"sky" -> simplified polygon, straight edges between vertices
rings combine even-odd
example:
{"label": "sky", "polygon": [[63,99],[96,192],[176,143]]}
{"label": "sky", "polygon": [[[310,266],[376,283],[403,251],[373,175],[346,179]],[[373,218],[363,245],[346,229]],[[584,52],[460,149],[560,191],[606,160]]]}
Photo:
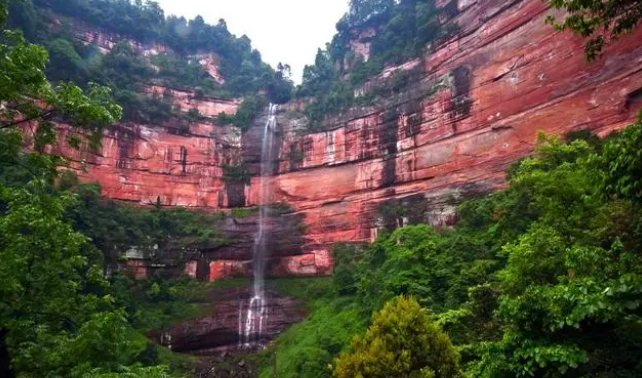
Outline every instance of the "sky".
{"label": "sky", "polygon": [[313,63],[318,48],[330,41],[335,32],[335,25],[348,9],[348,0],[156,0],[165,11],[166,16],[171,14],[192,18],[200,14],[209,24],[216,24],[220,18],[225,19],[229,30],[238,37],[245,34],[252,40],[252,45],[261,52],[263,60],[275,67],[280,62],[289,64],[292,68],[292,77],[295,83],[300,83],[304,65]]}

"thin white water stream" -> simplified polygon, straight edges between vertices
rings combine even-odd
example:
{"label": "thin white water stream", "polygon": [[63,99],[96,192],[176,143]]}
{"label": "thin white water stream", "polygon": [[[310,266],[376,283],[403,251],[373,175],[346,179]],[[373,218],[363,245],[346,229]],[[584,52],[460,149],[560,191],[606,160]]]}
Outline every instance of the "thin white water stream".
{"label": "thin white water stream", "polygon": [[271,204],[272,194],[272,186],[266,177],[273,173],[275,161],[274,140],[274,131],[277,126],[276,115],[278,111],[278,105],[270,104],[268,118],[263,131],[260,167],[260,174],[262,178],[259,190],[259,204],[260,208],[258,230],[253,247],[253,277],[252,296],[244,312],[244,303],[241,302],[239,313],[239,347],[246,348],[251,348],[257,345],[260,341],[268,319],[268,313],[264,287],[265,272],[267,255],[266,242],[269,236],[265,229],[269,210],[266,205]]}

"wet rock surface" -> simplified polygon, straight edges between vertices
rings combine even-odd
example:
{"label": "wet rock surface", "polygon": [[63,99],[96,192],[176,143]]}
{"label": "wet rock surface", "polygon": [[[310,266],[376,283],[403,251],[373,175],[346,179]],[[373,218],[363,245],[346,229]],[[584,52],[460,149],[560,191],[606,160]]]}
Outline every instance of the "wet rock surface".
{"label": "wet rock surface", "polygon": [[160,343],[175,352],[192,354],[202,356],[219,356],[224,353],[254,349],[259,349],[270,341],[289,326],[302,320],[305,316],[305,310],[302,304],[290,297],[284,297],[272,290],[266,290],[266,318],[261,339],[257,344],[247,345],[239,338],[239,319],[240,312],[247,308],[251,295],[251,288],[215,288],[209,293],[212,303],[212,310],[200,318],[175,325],[171,329],[154,332],[151,336]]}

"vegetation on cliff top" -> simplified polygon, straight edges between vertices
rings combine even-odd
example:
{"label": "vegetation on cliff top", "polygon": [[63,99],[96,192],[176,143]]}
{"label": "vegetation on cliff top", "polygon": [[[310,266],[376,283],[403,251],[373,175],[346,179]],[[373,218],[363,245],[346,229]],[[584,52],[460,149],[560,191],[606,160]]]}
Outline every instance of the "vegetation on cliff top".
{"label": "vegetation on cliff top", "polygon": [[[277,72],[261,60],[260,53],[252,48],[250,39],[245,36],[238,38],[231,34],[223,20],[216,25],[207,25],[200,16],[190,21],[172,16],[166,18],[157,3],[105,0],[78,0],[62,2],[9,0],[11,11],[10,26],[21,29],[30,41],[43,45],[49,52],[48,78],[54,81],[73,81],[85,88],[91,80],[110,87],[116,100],[124,109],[123,120],[149,124],[161,124],[174,116],[191,120],[202,118],[186,114],[171,101],[171,92],[151,95],[147,89],[153,84],[173,89],[192,92],[195,99],[201,100],[206,96],[227,99],[234,97],[255,96],[263,90],[271,102],[282,103],[290,99],[293,86],[285,66],[280,65]],[[94,44],[87,44],[77,38],[78,31],[88,27],[97,27],[107,32],[116,33],[116,44],[106,55]],[[216,64],[225,82],[220,85],[199,62],[206,53],[215,53]],[[131,38],[145,44],[156,43],[171,48],[147,58],[125,38]],[[238,126],[244,127],[247,120]]]}
{"label": "vegetation on cliff top", "polygon": [[[351,0],[349,12],[336,24],[337,33],[324,49],[319,49],[314,64],[305,67],[302,84],[296,89],[297,98],[312,98],[306,109],[306,115],[310,118],[313,129],[328,115],[346,110],[352,106],[370,105],[377,93],[358,93],[365,83],[380,74],[384,68],[401,64],[421,55],[441,40],[445,40],[456,32],[456,24],[447,22],[459,12],[457,1],[443,2],[438,6],[436,0]],[[588,38],[585,48],[587,59],[595,60],[609,40],[615,40],[635,28],[642,18],[642,3],[638,0],[615,1],[547,0],[553,8],[566,11],[567,15],[560,21],[549,15],[545,20],[560,31],[569,30],[580,36]],[[353,43],[369,44],[369,56],[364,57],[354,48]]]}
{"label": "vegetation on cliff top", "polygon": [[552,16],[548,16],[546,21],[554,26],[559,30],[570,30],[579,35],[588,39],[584,49],[588,60],[595,60],[602,52],[604,47],[608,42],[616,40],[621,36],[633,30],[642,20],[642,3],[638,0],[618,0],[596,1],[574,0],[549,0],[552,7],[568,12],[560,23]]}
{"label": "vegetation on cliff top", "polygon": [[[306,107],[306,113],[315,125],[328,114],[341,111],[360,103],[355,93],[366,81],[379,74],[385,66],[399,64],[420,55],[432,43],[451,34],[453,30],[443,26],[440,17],[451,17],[456,10],[451,6],[441,9],[437,8],[434,0],[351,0],[349,12],[337,24],[337,33],[325,49],[319,49],[314,64],[305,67],[302,84],[297,88],[297,97],[302,98],[311,97],[315,100]],[[370,44],[370,54],[367,58],[357,54],[353,51],[350,43],[354,40]]]}

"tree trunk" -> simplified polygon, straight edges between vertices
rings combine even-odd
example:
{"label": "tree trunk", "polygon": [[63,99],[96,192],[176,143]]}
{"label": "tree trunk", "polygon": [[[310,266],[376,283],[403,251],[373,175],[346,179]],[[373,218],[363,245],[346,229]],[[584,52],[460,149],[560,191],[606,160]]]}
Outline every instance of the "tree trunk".
{"label": "tree trunk", "polygon": [[14,378],[15,376],[11,368],[9,351],[8,351],[6,343],[6,337],[8,333],[5,329],[0,328],[0,377]]}

